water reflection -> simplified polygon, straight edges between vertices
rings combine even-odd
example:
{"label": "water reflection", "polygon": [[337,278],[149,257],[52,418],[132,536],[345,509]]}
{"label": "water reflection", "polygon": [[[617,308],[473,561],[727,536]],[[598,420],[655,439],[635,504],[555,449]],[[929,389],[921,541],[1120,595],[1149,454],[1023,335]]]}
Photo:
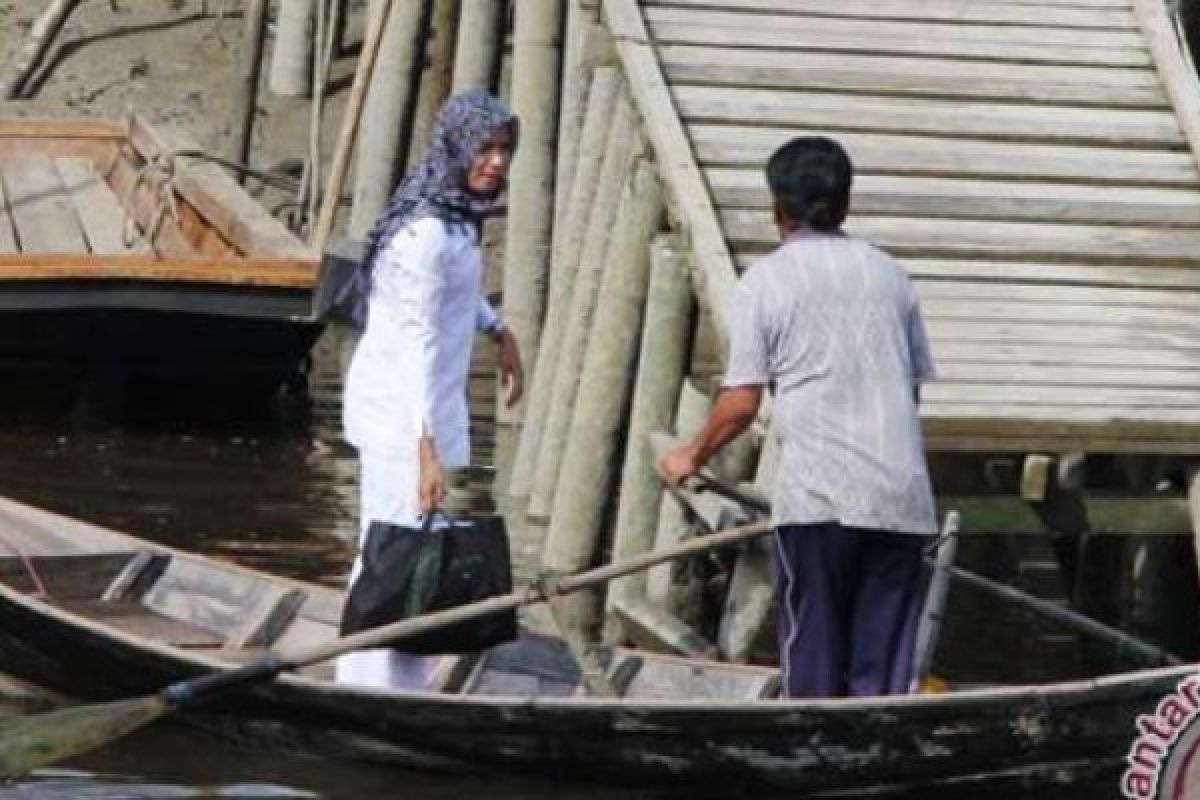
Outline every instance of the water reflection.
{"label": "water reflection", "polygon": [[283,393],[265,405],[244,408],[233,394],[215,393],[106,407],[103,396],[84,395],[68,403],[48,401],[44,393],[7,391],[0,399],[0,495],[178,547],[197,550],[289,576],[329,583],[342,581],[356,524],[356,466],[352,452],[340,442],[340,384],[337,335],[328,335],[318,345],[307,394]]}
{"label": "water reflection", "polygon": [[536,800],[568,797],[572,800],[655,800],[668,796],[648,791],[608,789],[508,778],[488,778],[411,773],[389,768],[313,760],[266,752],[250,753],[213,737],[167,724],[135,735],[117,745],[87,756],[65,769],[45,769],[11,787],[0,787],[0,800],[161,800],[169,798],[240,800],[400,800],[450,800],[475,795],[484,787],[492,800]]}

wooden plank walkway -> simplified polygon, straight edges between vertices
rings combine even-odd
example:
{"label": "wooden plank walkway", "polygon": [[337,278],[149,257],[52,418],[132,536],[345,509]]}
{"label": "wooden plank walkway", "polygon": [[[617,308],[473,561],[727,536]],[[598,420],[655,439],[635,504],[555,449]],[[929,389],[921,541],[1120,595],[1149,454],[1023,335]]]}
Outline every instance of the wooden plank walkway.
{"label": "wooden plank walkway", "polygon": [[671,195],[674,215],[687,235],[719,336],[724,336],[724,308],[735,274],[777,243],[762,171],[768,154],[793,135],[826,134],[845,144],[858,169],[850,229],[900,257],[917,280],[942,379],[927,389],[923,413],[932,450],[1200,453],[1200,87],[1159,0],[606,0],[602,11]]}

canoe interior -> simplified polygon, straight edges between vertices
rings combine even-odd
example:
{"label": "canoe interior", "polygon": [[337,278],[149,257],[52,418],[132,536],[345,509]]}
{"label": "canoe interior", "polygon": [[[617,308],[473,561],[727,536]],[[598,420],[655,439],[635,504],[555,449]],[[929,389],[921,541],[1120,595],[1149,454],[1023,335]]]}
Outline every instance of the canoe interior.
{"label": "canoe interior", "polygon": [[136,116],[124,122],[76,122],[0,121],[0,282],[77,279],[117,279],[314,288],[319,270],[315,253],[269,214],[221,168],[210,161],[176,154],[196,147],[173,132],[158,131]]}
{"label": "canoe interior", "polygon": [[[153,550],[0,557],[0,585],[135,639],[133,645],[164,644],[234,664],[250,661],[273,649],[286,652],[315,646],[336,637],[341,598],[335,593],[306,590],[250,574],[228,571],[213,563]],[[482,696],[561,697],[586,695],[580,669],[565,643],[555,638],[525,632],[517,641],[477,654],[441,657],[430,688],[444,693]],[[777,697],[781,688],[778,670],[675,657],[620,648],[605,648],[596,653],[610,683],[620,697],[650,699],[702,699],[750,700]],[[332,680],[333,670],[329,663],[305,668],[301,673],[317,680]]]}

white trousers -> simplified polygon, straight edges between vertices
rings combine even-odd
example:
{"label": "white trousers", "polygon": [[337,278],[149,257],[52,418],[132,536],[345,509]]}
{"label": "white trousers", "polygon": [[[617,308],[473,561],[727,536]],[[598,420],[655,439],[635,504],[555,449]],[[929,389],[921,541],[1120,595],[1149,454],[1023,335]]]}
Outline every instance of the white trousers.
{"label": "white trousers", "polygon": [[[409,526],[419,525],[419,466],[416,440],[411,457],[383,456],[360,450],[360,551],[364,541],[370,521],[380,521]],[[338,657],[336,664],[336,682],[344,684],[352,684],[366,687],[419,690],[425,689],[439,658],[415,655],[391,649],[374,649],[352,652]],[[349,586],[357,579],[362,569],[360,553],[351,571]]]}

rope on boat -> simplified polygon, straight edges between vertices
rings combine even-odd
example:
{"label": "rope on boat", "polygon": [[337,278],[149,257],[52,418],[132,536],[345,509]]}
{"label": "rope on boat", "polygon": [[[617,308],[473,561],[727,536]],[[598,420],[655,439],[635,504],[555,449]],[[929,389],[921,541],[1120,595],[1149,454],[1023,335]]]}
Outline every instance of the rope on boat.
{"label": "rope on boat", "polygon": [[[158,202],[150,217],[151,223],[141,233],[148,243],[152,243],[167,215],[171,216],[175,224],[179,225],[180,219],[175,181],[181,159],[190,158],[208,161],[286,192],[296,193],[302,189],[301,182],[276,174],[257,169],[208,152],[198,148],[184,148],[156,153],[148,157],[138,170],[123,199],[124,222],[122,232],[123,243],[127,247],[133,247],[139,234],[137,223],[131,212],[133,198],[143,185],[151,185]],[[133,133],[133,115],[127,117],[127,132],[122,147],[130,156],[139,157],[132,145]],[[106,172],[110,175],[121,154],[119,150]]]}
{"label": "rope on boat", "polygon": [[0,542],[19,559],[32,581],[35,591],[33,597],[38,598],[49,598],[49,592],[30,556],[0,533]]}

